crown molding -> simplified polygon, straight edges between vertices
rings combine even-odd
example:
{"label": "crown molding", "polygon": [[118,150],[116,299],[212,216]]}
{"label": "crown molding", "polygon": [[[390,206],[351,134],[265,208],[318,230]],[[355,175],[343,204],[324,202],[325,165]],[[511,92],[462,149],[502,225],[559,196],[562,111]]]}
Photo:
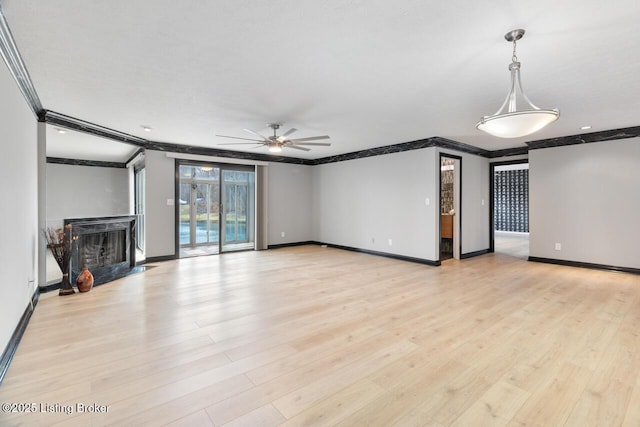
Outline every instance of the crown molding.
{"label": "crown molding", "polygon": [[556,147],[563,146],[616,140],[640,137],[640,126],[635,126],[633,127],[622,128],[575,135],[566,136],[562,137],[537,140],[526,142],[530,150]]}
{"label": "crown molding", "polygon": [[60,127],[85,133],[100,137],[106,138],[133,145],[145,148],[148,142],[146,139],[142,138],[83,120],[53,111],[49,110],[43,110],[39,116],[40,121]]}
{"label": "crown molding", "polygon": [[152,141],[147,141],[146,149],[167,152],[184,154],[201,155],[230,158],[235,159],[260,161],[288,163],[306,165],[313,165],[313,160],[304,159],[292,157],[279,156],[257,153],[244,152],[211,148],[207,147],[186,145],[180,144]]}
{"label": "crown molding", "polygon": [[529,149],[528,145],[524,147],[517,147],[505,149],[489,151],[487,157],[491,159],[494,158],[514,156],[519,155],[528,154]]}
{"label": "crown molding", "polygon": [[46,160],[47,163],[55,164],[59,164],[81,166],[109,167],[110,168],[126,168],[126,163],[114,162],[101,161],[78,159],[74,159],[54,157],[47,157]]}
{"label": "crown molding", "polygon": [[23,61],[0,6],[0,52],[12,76],[16,82],[29,106],[37,117],[43,109],[42,105]]}

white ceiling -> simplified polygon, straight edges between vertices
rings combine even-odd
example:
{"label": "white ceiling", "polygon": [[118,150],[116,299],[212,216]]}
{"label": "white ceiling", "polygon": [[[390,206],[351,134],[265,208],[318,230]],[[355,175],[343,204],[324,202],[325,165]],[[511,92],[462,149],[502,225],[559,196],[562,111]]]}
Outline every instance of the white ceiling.
{"label": "white ceiling", "polygon": [[[247,128],[269,135],[268,122],[279,122],[298,129],[296,137],[330,134],[332,147],[315,147],[308,153],[294,150],[282,154],[302,158],[316,158],[437,136],[491,150],[524,146],[525,141],[640,125],[640,38],[637,34],[640,1],[564,0],[510,1],[338,0],[204,1],[135,0],[60,0],[56,1],[0,0],[1,6],[44,108],[154,141],[249,151],[251,146],[221,147],[215,144],[231,142],[214,134],[252,137],[241,129]],[[526,35],[518,44],[524,90],[539,108],[560,108],[561,119],[529,138],[499,139],[475,130],[477,119],[495,112],[508,92],[511,46],[502,36],[514,28],[526,28]],[[144,132],[142,126],[152,126],[153,132]],[[592,125],[592,130],[580,130],[583,125]]]}
{"label": "white ceiling", "polygon": [[[139,148],[133,145],[119,142],[84,133],[66,130],[60,128],[56,126],[47,125],[46,129],[47,151],[47,157],[69,158],[83,160],[97,160],[107,162],[114,162],[121,163],[125,162],[131,158]],[[64,133],[60,133],[61,129]]]}

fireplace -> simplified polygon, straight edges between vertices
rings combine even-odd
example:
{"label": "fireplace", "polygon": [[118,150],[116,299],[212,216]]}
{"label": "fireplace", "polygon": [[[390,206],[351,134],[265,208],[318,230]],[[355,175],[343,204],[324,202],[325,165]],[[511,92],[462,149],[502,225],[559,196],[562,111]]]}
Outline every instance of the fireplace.
{"label": "fireplace", "polygon": [[77,252],[78,267],[92,270],[96,268],[108,266],[126,261],[126,228],[121,230],[103,231],[79,235],[77,246]]}
{"label": "fireplace", "polygon": [[88,218],[65,219],[63,223],[72,225],[72,235],[77,237],[76,247],[71,257],[70,279],[73,284],[83,267],[89,268],[94,277],[94,284],[99,285],[128,275],[135,266],[135,236],[136,216],[132,215],[123,216]]}

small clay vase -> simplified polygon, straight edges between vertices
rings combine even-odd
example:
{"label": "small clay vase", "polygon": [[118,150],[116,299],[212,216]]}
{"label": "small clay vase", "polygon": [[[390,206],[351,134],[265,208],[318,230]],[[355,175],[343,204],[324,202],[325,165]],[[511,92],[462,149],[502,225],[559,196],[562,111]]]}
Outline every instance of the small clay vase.
{"label": "small clay vase", "polygon": [[83,268],[77,278],[76,283],[79,292],[87,292],[91,290],[94,283],[94,278],[91,272],[87,268]]}

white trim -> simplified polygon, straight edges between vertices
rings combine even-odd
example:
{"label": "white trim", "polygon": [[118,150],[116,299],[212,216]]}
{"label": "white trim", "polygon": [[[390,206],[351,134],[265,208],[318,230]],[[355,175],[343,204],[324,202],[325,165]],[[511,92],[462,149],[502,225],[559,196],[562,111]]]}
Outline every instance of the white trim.
{"label": "white trim", "polygon": [[270,163],[261,161],[240,159],[202,155],[187,154],[179,153],[171,153],[169,152],[165,154],[169,158],[181,159],[188,160],[199,160],[211,162],[231,164],[251,165],[262,166],[268,166]]}

